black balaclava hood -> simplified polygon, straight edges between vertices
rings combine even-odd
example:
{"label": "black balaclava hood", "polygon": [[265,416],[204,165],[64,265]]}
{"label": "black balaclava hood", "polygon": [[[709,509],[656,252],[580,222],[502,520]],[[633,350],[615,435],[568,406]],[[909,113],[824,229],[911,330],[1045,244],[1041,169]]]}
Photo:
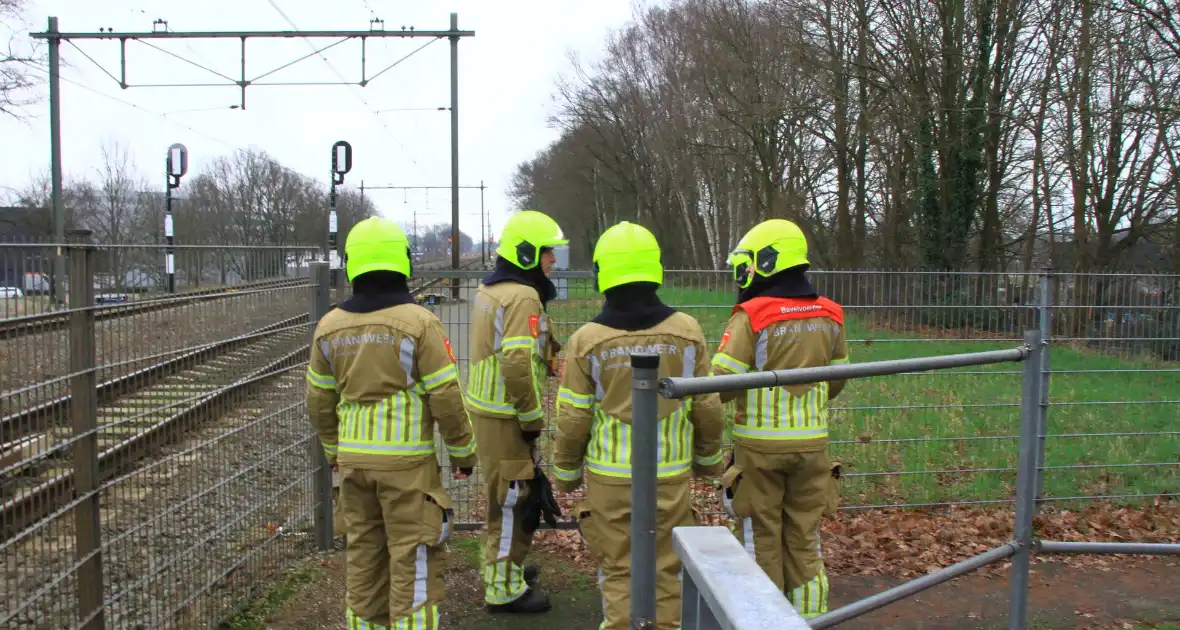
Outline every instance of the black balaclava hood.
{"label": "black balaclava hood", "polygon": [[605,301],[602,312],[591,321],[595,323],[619,330],[632,331],[643,330],[656,326],[677,311],[661,302],[657,294],[659,285],[653,282],[632,282],[613,287],[604,291]]}
{"label": "black balaclava hood", "polygon": [[804,274],[810,265],[800,265],[779,272],[769,277],[755,275],[753,282],[746,288],[739,291],[737,303],[740,304],[758,297],[793,298],[818,298],[818,294]]}
{"label": "black balaclava hood", "polygon": [[521,268],[501,256],[497,256],[494,270],[483,278],[482,283],[489,286],[500,282],[511,281],[533,287],[538,293],[543,308],[547,307],[548,302],[555,298],[557,294],[556,288],[550,279],[545,275],[539,262],[535,267],[527,270]]}
{"label": "black balaclava hood", "polygon": [[339,306],[342,310],[354,313],[368,313],[402,304],[415,303],[409,291],[406,276],[400,273],[391,271],[373,271],[356,276],[353,281],[353,294]]}

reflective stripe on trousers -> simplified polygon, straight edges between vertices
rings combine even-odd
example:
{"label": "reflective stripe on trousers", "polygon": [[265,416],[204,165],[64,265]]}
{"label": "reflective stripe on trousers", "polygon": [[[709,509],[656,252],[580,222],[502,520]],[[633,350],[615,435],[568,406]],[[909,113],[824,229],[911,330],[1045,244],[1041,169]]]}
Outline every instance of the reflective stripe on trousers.
{"label": "reflective stripe on trousers", "polygon": [[511,562],[510,556],[515,525],[515,510],[519,496],[518,482],[512,482],[501,508],[500,533],[496,561],[483,567],[483,579],[485,586],[485,601],[490,604],[497,605],[510,603],[521,597],[527,589],[523,567]]}
{"label": "reflective stripe on trousers", "polygon": [[413,599],[412,606],[414,610],[411,614],[393,621],[387,626],[367,621],[358,615],[350,608],[346,608],[346,627],[350,630],[437,630],[439,626],[439,610],[437,604],[428,604],[427,599],[429,576],[428,553],[426,544],[419,544],[416,549]]}
{"label": "reflective stripe on trousers", "polygon": [[802,616],[806,618],[818,616],[827,612],[827,603],[829,588],[829,582],[825,571],[821,569],[817,575],[802,585],[793,589],[789,596],[791,603]]}
{"label": "reflective stripe on trousers", "polygon": [[358,616],[350,609],[346,609],[346,629],[351,630],[437,630],[440,626],[440,615],[438,606],[431,604],[421,608],[413,614],[403,618],[388,626],[368,622]]}

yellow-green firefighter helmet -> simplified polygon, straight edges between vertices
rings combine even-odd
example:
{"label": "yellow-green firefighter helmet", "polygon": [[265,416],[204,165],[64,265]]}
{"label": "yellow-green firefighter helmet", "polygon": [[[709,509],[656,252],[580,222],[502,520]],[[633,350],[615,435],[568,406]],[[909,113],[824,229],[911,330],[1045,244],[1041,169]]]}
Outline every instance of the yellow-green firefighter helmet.
{"label": "yellow-green firefighter helmet", "polygon": [[594,249],[593,260],[598,292],[602,292],[619,285],[636,282],[651,282],[662,285],[663,272],[660,247],[654,235],[642,226],[625,221],[611,227],[602,234]]}
{"label": "yellow-green firefighter helmet", "polygon": [[746,288],[753,282],[755,274],[767,277],[789,268],[808,264],[806,239],[801,229],[793,222],[782,219],[771,219],[757,225],[744,235],[733,252],[729,255],[728,262],[733,266],[735,282],[742,288]]}
{"label": "yellow-green firefighter helmet", "polygon": [[408,279],[411,274],[411,260],[408,240],[402,228],[392,221],[379,217],[370,217],[355,224],[346,237],[345,246],[345,264],[347,277],[350,283],[359,275],[374,271],[393,271],[405,275]]}
{"label": "yellow-green firefighter helmet", "polygon": [[496,253],[515,265],[523,269],[530,269],[539,265],[541,250],[568,243],[556,221],[541,212],[530,210],[522,210],[512,215],[503,228]]}

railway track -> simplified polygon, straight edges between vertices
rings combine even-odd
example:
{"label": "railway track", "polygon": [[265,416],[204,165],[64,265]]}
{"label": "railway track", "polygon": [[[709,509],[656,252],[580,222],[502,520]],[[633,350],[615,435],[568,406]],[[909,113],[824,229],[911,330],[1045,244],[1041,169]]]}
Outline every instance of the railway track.
{"label": "railway track", "polygon": [[[97,388],[98,484],[135,467],[140,459],[217,415],[228,396],[249,390],[307,360],[307,312],[258,329],[241,336],[193,349],[141,370],[101,383]],[[0,537],[5,542],[68,504],[75,496],[70,444],[74,433],[69,423],[72,401],[67,395],[0,418]],[[440,277],[412,289],[417,296],[439,285],[446,279]],[[480,261],[475,259],[462,262],[461,269],[469,269]]]}
{"label": "railway track", "polygon": [[[224,287],[187,291],[115,306],[105,306],[95,313],[96,322],[174,308],[200,301],[208,301],[235,297],[244,292],[270,290],[303,286],[309,281],[305,278],[277,278]],[[69,313],[50,312],[0,320],[0,342],[28,335],[59,331],[69,327]],[[436,261],[422,263],[421,269],[445,269],[450,261]],[[479,260],[471,259],[461,263],[461,268],[467,268]]]}
{"label": "railway track", "polygon": [[[110,320],[150,312],[170,309],[200,301],[206,301],[234,297],[244,292],[299,287],[307,284],[307,278],[283,278],[247,283],[230,287],[187,291],[168,296],[153,298],[117,306],[105,306],[95,312],[96,321]],[[68,329],[69,323],[69,312],[51,312],[41,314],[24,316],[0,320],[0,342],[32,334],[38,334]]]}
{"label": "railway track", "polygon": [[[442,283],[449,279],[446,278],[436,278],[427,281],[422,285],[411,289],[412,293],[420,296],[425,294],[429,291],[437,291],[443,288]],[[465,261],[461,261],[459,268],[461,270],[468,270],[475,266],[481,260],[473,258]],[[424,268],[428,270],[441,269],[449,268],[444,266],[432,269]]]}

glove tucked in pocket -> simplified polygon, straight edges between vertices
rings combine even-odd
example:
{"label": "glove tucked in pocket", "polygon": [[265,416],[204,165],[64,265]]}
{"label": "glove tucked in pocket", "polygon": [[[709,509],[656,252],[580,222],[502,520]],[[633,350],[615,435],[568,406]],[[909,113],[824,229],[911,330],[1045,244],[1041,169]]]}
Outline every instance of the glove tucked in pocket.
{"label": "glove tucked in pocket", "polygon": [[838,512],[841,496],[841,485],[842,465],[840,461],[835,460],[831,462],[831,473],[829,479],[829,484],[827,502],[823,516],[833,516]]}
{"label": "glove tucked in pocket", "polygon": [[454,513],[448,496],[443,492],[424,492],[423,509],[420,543],[432,546],[440,546],[448,540],[453,527]]}
{"label": "glove tucked in pocket", "polygon": [[727,514],[732,518],[739,518],[734,506],[734,501],[738,484],[740,480],[742,469],[731,463],[721,478],[721,494],[723,506]]}
{"label": "glove tucked in pocket", "polygon": [[347,535],[347,528],[346,513],[343,507],[343,503],[340,496],[341,492],[340,485],[340,473],[337,471],[333,471],[333,488],[332,492],[333,514],[333,538],[343,537]]}
{"label": "glove tucked in pocket", "polygon": [[530,488],[526,503],[521,525],[523,532],[531,534],[537,530],[542,518],[554,529],[557,525],[557,518],[561,516],[560,506],[556,502],[549,479],[539,467],[535,467],[533,477],[529,482]]}
{"label": "glove tucked in pocket", "polygon": [[598,545],[599,541],[595,527],[596,522],[593,517],[593,513],[587,501],[582,501],[574,509],[574,513],[581,539],[586,548],[593,554],[597,556],[601,556],[601,550]]}

